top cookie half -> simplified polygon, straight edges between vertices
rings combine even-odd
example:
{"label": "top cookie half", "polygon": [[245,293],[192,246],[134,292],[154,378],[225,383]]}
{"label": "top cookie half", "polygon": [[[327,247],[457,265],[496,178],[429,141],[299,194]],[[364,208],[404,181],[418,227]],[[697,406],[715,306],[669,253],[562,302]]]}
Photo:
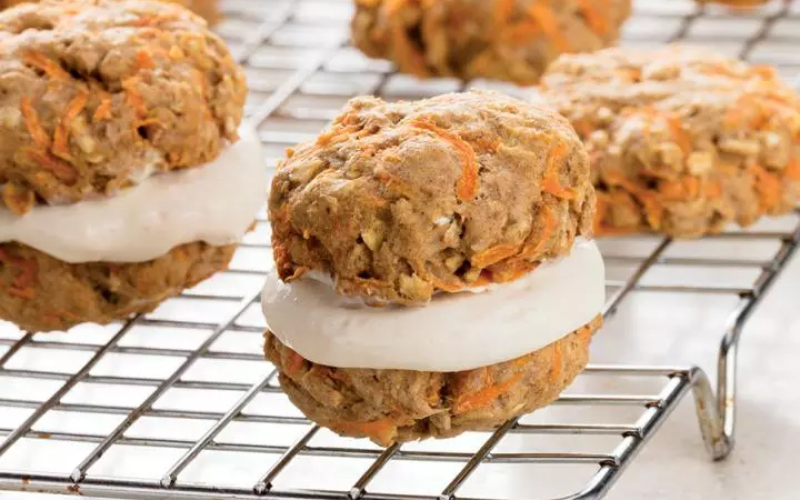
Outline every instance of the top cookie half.
{"label": "top cookie half", "polygon": [[318,139],[299,145],[279,166],[273,182],[269,207],[275,257],[280,277],[289,281],[310,270],[331,274],[340,292],[381,302],[416,303],[428,301],[435,292],[456,292],[469,287],[511,280],[535,268],[539,261],[568,253],[576,236],[590,233],[595,203],[586,152],[568,122],[551,110],[494,93],[474,92],[446,95],[422,101],[389,103],[368,97],[354,99]]}
{"label": "top cookie half", "polygon": [[800,96],[777,76],[773,68],[754,66],[696,47],[675,46],[651,50],[609,49],[592,54],[565,56],[550,66],[541,86],[545,98],[570,120],[584,140],[592,160],[594,183],[598,190],[599,231],[657,231],[680,237],[692,237],[720,230],[731,221],[746,226],[765,214],[781,214],[794,208],[800,196]]}
{"label": "top cookie half", "polygon": [[356,0],[357,9],[352,22],[353,43],[369,56],[390,59],[402,71],[421,77],[450,76],[463,79],[488,78],[512,81],[521,84],[535,84],[544,70],[559,54],[597,50],[608,46],[618,37],[620,27],[630,14],[631,0]]}
{"label": "top cookie half", "polygon": [[225,144],[236,139],[247,91],[243,70],[235,63],[223,41],[209,30],[204,20],[181,7],[156,1],[110,0],[69,0],[18,6],[0,13],[0,182],[4,183],[2,201],[15,213],[24,213],[37,203],[69,203],[114,192],[137,183],[152,173],[198,166],[216,158]]}

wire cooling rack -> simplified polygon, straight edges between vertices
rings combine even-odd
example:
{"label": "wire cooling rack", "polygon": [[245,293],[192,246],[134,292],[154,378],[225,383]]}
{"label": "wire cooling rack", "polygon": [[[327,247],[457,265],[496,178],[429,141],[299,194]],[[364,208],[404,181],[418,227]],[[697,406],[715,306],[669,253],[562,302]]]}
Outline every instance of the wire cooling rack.
{"label": "wire cooling rack", "polygon": [[[263,324],[257,301],[262,279],[271,264],[268,225],[262,216],[235,258],[230,270],[163,304],[156,312],[108,327],[82,326],[67,334],[30,335],[4,324],[0,330],[0,489],[88,495],[107,498],[164,499],[260,498],[412,500],[426,498],[530,498],[594,499],[602,497],[686,394],[694,393],[702,434],[713,459],[725,458],[733,446],[737,345],[743,326],[796,249],[800,238],[800,216],[796,214],[753,230],[728,232],[689,245],[648,236],[602,242],[609,272],[609,297],[604,312],[610,326],[616,312],[631,305],[631,295],[655,292],[680,296],[721,295],[735,299],[724,332],[720,349],[716,391],[703,371],[695,367],[591,366],[555,405],[490,432],[380,449],[367,442],[341,438],[311,424],[281,395],[273,368],[259,354]],[[247,114],[258,126],[271,168],[286,147],[315,135],[351,95],[375,93],[389,99],[422,97],[463,88],[459,82],[448,80],[421,82],[393,72],[388,62],[367,60],[347,44],[347,23],[352,7],[346,0],[225,1],[227,20],[218,28],[248,71],[252,92]],[[786,78],[800,72],[800,55],[796,49],[800,27],[800,2],[772,2],[759,11],[735,14],[718,7],[701,8],[688,0],[636,1],[636,14],[626,27],[622,44],[645,45],[684,40],[709,44],[729,54],[776,66]],[[680,283],[656,279],[681,269],[691,278]],[[516,94],[522,90],[485,82],[472,82],[475,87],[497,87]],[[747,276],[743,283],[727,284],[718,274]],[[683,247],[711,243],[713,251]]]}

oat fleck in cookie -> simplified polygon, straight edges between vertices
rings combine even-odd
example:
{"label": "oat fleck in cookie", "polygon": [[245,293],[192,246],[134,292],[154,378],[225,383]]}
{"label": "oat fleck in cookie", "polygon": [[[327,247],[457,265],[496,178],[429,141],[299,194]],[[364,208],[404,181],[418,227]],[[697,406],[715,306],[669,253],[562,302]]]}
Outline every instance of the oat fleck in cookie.
{"label": "oat fleck in cookie", "polygon": [[800,191],[800,99],[795,91],[779,79],[773,68],[750,65],[698,48],[676,46],[654,50],[610,49],[590,55],[565,56],[551,66],[542,81],[543,96],[569,118],[585,142],[591,156],[598,199],[597,231],[602,234],[653,230],[677,237],[693,237],[721,230],[728,222],[749,225],[763,216],[786,213],[796,205]]}
{"label": "oat fleck in cookie", "polygon": [[255,133],[240,126],[247,89],[242,69],[233,60],[225,44],[207,28],[206,22],[182,7],[153,1],[70,0],[21,5],[0,12],[0,287],[0,317],[30,331],[61,330],[83,322],[107,323],[133,313],[152,310],[161,302],[227,266],[238,241],[253,221],[254,214],[263,199],[264,170]]}
{"label": "oat fleck in cookie", "polygon": [[370,57],[383,58],[393,61],[401,71],[421,77],[448,76],[464,79],[487,78],[506,80],[521,84],[535,84],[549,63],[562,53],[592,51],[607,47],[616,40],[620,27],[630,13],[630,0],[611,0],[599,2],[590,0],[356,0],[356,11],[352,23],[353,43]]}
{"label": "oat fleck in cookie", "polygon": [[297,146],[279,166],[273,181],[269,209],[277,271],[269,274],[261,299],[269,330],[265,337],[265,356],[279,368],[282,389],[308,417],[342,435],[369,438],[382,445],[430,437],[451,437],[470,430],[485,430],[551,403],[586,365],[591,337],[600,326],[604,291],[602,259],[595,245],[584,240],[591,232],[594,202],[586,152],[567,121],[550,109],[494,93],[474,92],[445,95],[422,101],[389,103],[368,97],[354,99],[317,139]]}

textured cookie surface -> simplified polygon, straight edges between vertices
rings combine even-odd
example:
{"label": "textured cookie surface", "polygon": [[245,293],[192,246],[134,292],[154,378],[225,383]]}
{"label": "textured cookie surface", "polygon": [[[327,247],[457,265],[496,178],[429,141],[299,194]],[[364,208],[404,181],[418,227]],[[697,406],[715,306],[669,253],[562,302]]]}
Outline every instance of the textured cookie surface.
{"label": "textured cookie surface", "polygon": [[217,272],[226,268],[237,245],[217,247],[198,242],[179,246],[163,257],[143,263],[127,264],[104,263],[68,264],[27,246],[15,243],[0,243],[0,319],[11,321],[28,332],[63,330],[84,322],[106,324],[114,320],[122,320],[134,313],[149,312],[165,299],[177,295]]}
{"label": "textured cookie surface", "polygon": [[388,103],[375,98],[355,98],[318,139],[300,145],[279,166],[273,181],[269,206],[275,258],[281,279],[289,281],[310,270],[332,275],[340,292],[382,302],[413,303],[427,302],[436,291],[452,292],[487,283],[509,281],[533,269],[541,260],[567,254],[575,237],[591,232],[594,204],[587,154],[567,121],[551,110],[494,93],[472,92],[446,95],[423,101]]}
{"label": "textured cookie surface", "polygon": [[444,373],[396,370],[342,369],[313,364],[282,344],[271,333],[266,334],[265,350],[267,358],[279,369],[281,386],[292,401],[308,418],[342,435],[354,437],[367,437],[382,446],[431,437],[451,437],[467,431],[493,429],[510,419],[551,404],[586,366],[590,341],[593,333],[600,327],[602,321],[599,317],[591,323],[540,350],[514,360],[469,371]]}
{"label": "textured cookie surface", "polygon": [[420,77],[450,76],[468,79],[484,77],[511,81],[521,84],[535,84],[542,72],[559,54],[597,50],[608,46],[617,38],[620,26],[629,16],[631,0],[448,0],[430,1],[356,0],[357,9],[352,24],[354,44],[369,56],[391,60],[403,71]]}
{"label": "textured cookie surface", "polygon": [[210,31],[203,20],[181,7],[162,2],[121,0],[72,0],[19,6],[0,13],[0,180],[4,185],[1,199],[15,213],[24,213],[37,203],[66,203],[108,194],[139,182],[154,172],[194,167],[214,159],[228,142],[235,139],[247,91],[242,69],[234,62],[223,41]]}
{"label": "textured cookie surface", "polygon": [[[190,9],[204,18],[208,22],[213,24],[219,19],[220,15],[218,7],[219,0],[158,0],[161,1],[178,4]],[[24,3],[32,3],[39,0],[0,0],[0,9],[5,8]]]}
{"label": "textured cookie surface", "polygon": [[610,49],[595,54],[564,56],[552,65],[542,82],[543,97],[569,118],[589,149],[598,199],[598,233],[657,231],[680,237],[692,237],[719,230],[730,222],[749,225],[765,214],[781,214],[794,208],[800,194],[800,99],[795,91],[779,80],[772,68],[754,67],[693,47],[671,47],[650,51]]}

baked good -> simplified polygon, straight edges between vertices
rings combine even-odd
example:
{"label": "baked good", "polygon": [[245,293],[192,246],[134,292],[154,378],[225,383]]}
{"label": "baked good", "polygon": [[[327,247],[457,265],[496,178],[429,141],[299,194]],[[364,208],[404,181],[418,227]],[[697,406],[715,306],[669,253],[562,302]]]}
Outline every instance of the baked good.
{"label": "baked good", "polygon": [[343,435],[367,437],[382,445],[419,438],[452,436],[468,430],[487,429],[552,402],[586,364],[589,341],[601,322],[598,316],[604,293],[602,260],[594,244],[584,239],[591,234],[594,202],[586,154],[570,125],[552,110],[494,93],[473,91],[414,102],[388,103],[376,98],[354,98],[321,136],[290,151],[273,178],[269,207],[276,271],[269,275],[261,298],[267,322],[265,354],[277,366],[285,393],[309,418]]}
{"label": "baked good", "polygon": [[[214,25],[220,18],[219,5],[219,0],[159,0],[161,1],[175,3],[181,5],[190,9],[204,18],[209,24]],[[0,0],[0,9],[7,8],[20,4],[25,3],[35,2],[40,0]]]}
{"label": "baked good", "polygon": [[257,134],[247,127],[240,127],[247,90],[242,68],[235,64],[223,42],[196,16],[177,6],[151,1],[78,0],[20,6],[0,13],[0,181],[3,186],[0,207],[0,317],[31,331],[63,329],[84,321],[105,322],[154,308],[162,300],[227,266],[237,239],[247,230],[264,198],[257,183],[266,183]]}
{"label": "baked good", "polygon": [[511,81],[520,84],[535,84],[549,63],[562,53],[592,51],[607,47],[617,39],[620,27],[630,14],[631,0],[611,0],[600,2],[592,0],[456,0],[426,1],[356,0],[356,10],[352,23],[352,36],[354,44],[370,57],[389,59],[402,71],[421,77],[444,76],[464,79],[487,78]]}
{"label": "baked good", "polygon": [[700,48],[673,46],[655,50],[609,49],[590,55],[563,56],[549,68],[541,84],[544,98],[570,120],[589,149],[598,199],[597,233],[607,234],[643,231],[661,232],[676,237],[694,237],[719,231],[732,221],[746,227],[764,215],[782,214],[794,208],[800,194],[800,99],[795,91],[779,79],[773,68],[749,65]]}

